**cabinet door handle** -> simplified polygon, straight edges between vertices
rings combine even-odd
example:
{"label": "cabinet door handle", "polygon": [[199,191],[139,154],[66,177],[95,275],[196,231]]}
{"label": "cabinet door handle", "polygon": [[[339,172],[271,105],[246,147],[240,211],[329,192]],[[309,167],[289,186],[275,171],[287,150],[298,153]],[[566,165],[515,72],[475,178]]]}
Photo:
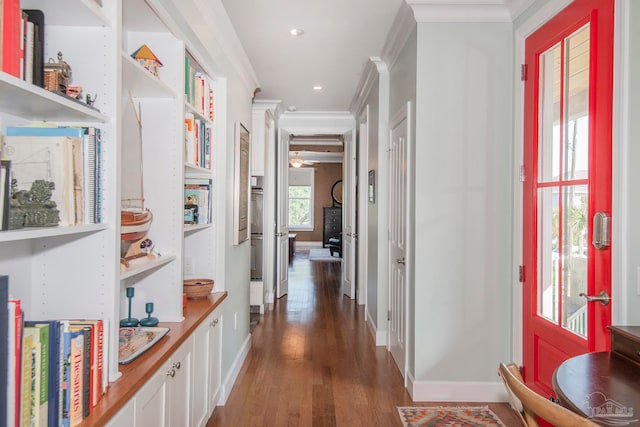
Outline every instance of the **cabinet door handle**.
{"label": "cabinet door handle", "polygon": [[170,369],[172,370],[168,371],[166,375],[172,377],[172,378],[175,377],[176,371],[175,373],[175,369]]}
{"label": "cabinet door handle", "polygon": [[177,362],[173,363],[173,368],[177,369],[179,370],[181,366],[181,363],[180,362]]}
{"label": "cabinet door handle", "polygon": [[217,326],[217,325],[219,321],[217,318],[213,320],[213,326]]}

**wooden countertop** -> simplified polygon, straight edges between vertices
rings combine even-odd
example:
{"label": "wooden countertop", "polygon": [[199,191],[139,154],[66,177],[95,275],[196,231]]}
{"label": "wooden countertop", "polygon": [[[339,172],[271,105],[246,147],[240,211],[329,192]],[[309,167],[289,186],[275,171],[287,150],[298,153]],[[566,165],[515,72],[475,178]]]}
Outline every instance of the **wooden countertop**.
{"label": "wooden countertop", "polygon": [[122,375],[119,379],[109,384],[106,392],[87,418],[79,425],[83,427],[99,427],[105,425],[136,393],[195,330],[200,324],[214,309],[218,307],[227,296],[227,292],[212,293],[207,299],[195,300],[189,300],[184,311],[185,320],[181,322],[162,322],[158,325],[170,327],[170,331],[149,350],[127,365],[119,365],[119,369]]}

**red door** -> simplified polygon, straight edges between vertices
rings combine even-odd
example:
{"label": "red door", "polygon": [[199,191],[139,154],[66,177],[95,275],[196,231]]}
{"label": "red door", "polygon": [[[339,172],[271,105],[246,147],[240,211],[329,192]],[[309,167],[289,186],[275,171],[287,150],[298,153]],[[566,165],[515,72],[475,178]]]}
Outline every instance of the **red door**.
{"label": "red door", "polygon": [[528,75],[525,84],[523,219],[523,347],[524,380],[543,395],[553,394],[551,380],[555,368],[567,358],[587,352],[608,349],[609,341],[607,327],[610,323],[611,311],[605,300],[587,302],[588,297],[611,296],[611,247],[602,243],[610,229],[611,200],[612,80],[613,60],[613,0],[576,0],[529,37],[525,43],[526,70]]}

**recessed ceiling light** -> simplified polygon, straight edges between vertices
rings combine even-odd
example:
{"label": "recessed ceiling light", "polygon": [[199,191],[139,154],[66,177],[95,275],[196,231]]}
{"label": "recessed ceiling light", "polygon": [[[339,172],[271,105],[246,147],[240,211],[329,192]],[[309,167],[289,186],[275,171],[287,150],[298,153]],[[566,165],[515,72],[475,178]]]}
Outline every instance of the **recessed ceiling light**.
{"label": "recessed ceiling light", "polygon": [[294,36],[300,36],[304,34],[304,30],[295,28],[294,28],[290,30],[289,33]]}
{"label": "recessed ceiling light", "polygon": [[295,111],[297,110],[296,106],[290,105],[292,106],[287,107],[287,110],[291,112]]}
{"label": "recessed ceiling light", "polygon": [[318,91],[320,91],[324,88],[320,85],[315,85],[314,87],[313,85],[313,90]]}

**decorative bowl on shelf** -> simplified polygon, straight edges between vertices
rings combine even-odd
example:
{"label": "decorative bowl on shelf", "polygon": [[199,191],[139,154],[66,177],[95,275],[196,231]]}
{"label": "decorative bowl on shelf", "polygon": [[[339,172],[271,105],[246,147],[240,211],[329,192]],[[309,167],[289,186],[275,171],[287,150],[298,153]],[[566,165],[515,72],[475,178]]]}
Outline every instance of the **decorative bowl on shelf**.
{"label": "decorative bowl on shelf", "polygon": [[200,278],[196,279],[183,279],[183,291],[186,295],[188,299],[202,299],[207,298],[213,288],[214,282],[212,279],[207,279]]}

